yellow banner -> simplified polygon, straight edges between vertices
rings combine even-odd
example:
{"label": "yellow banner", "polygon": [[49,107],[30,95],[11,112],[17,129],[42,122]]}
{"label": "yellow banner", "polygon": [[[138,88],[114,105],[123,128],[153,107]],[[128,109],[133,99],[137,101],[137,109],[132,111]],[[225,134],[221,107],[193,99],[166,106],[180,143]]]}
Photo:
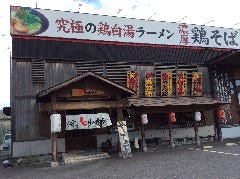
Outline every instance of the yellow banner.
{"label": "yellow banner", "polygon": [[145,75],[145,97],[151,97],[155,96],[155,76],[153,72],[146,72]]}
{"label": "yellow banner", "polygon": [[193,72],[192,75],[192,96],[201,96],[202,94],[202,73],[200,72]]}

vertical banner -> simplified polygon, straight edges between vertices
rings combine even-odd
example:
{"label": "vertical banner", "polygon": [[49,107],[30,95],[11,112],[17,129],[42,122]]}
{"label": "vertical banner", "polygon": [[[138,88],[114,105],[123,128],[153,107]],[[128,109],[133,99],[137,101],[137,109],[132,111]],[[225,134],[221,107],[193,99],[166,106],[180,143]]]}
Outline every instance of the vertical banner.
{"label": "vertical banner", "polygon": [[135,91],[135,92],[138,97],[139,93],[139,73],[134,71],[129,71],[127,75],[127,87],[132,90]]}
{"label": "vertical banner", "polygon": [[118,131],[119,135],[119,138],[121,149],[122,154],[121,154],[123,158],[128,158],[132,157],[132,155],[130,145],[128,133],[127,128],[126,121],[119,121],[121,122],[117,122]]}
{"label": "vertical banner", "polygon": [[202,73],[200,72],[193,72],[192,75],[192,96],[201,96],[202,94]]}
{"label": "vertical banner", "polygon": [[184,71],[178,71],[177,74],[176,90],[176,95],[179,96],[186,96],[187,94],[187,73]]}
{"label": "vertical banner", "polygon": [[172,95],[172,71],[162,71],[161,74],[161,96],[164,97],[171,97]]}
{"label": "vertical banner", "polygon": [[154,72],[146,72],[145,75],[145,97],[152,97],[156,95],[155,92],[155,76]]}

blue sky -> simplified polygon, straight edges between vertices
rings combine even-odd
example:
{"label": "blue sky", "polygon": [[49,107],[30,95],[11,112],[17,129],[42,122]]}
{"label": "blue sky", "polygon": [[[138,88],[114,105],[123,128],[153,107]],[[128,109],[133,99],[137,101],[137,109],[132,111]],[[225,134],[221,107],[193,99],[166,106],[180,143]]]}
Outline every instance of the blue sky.
{"label": "blue sky", "polygon": [[44,0],[0,0],[0,52],[1,56],[0,61],[0,81],[1,85],[0,98],[0,109],[5,106],[10,106],[10,64],[11,42],[9,27],[9,9],[10,5],[23,6],[35,8],[37,4],[38,8],[57,10],[77,12],[115,16],[143,19],[148,19],[160,21],[175,22],[182,22],[190,24],[204,25],[240,29],[240,12],[239,14],[240,0],[234,0],[223,1],[215,0],[202,0],[200,1],[188,0],[124,0],[60,0],[56,1]]}

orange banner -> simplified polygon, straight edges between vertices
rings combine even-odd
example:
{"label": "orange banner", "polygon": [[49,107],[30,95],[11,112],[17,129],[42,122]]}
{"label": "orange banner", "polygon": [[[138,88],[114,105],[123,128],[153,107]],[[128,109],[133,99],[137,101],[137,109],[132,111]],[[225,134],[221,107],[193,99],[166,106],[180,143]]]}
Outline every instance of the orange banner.
{"label": "orange banner", "polygon": [[176,95],[179,96],[186,96],[187,94],[187,73],[183,71],[178,71],[177,74],[177,80],[176,85],[177,83],[176,88],[177,88],[176,91]]}
{"label": "orange banner", "polygon": [[127,87],[132,90],[136,92],[137,96],[139,93],[139,73],[134,71],[129,71],[127,77]]}

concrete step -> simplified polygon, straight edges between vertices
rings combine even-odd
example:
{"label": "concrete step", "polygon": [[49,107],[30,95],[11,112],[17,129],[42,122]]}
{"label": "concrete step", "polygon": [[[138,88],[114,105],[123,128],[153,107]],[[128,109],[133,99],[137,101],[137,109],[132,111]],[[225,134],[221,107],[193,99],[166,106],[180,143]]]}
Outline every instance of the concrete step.
{"label": "concrete step", "polygon": [[110,157],[108,153],[102,152],[97,152],[99,153],[89,154],[73,153],[67,153],[69,154],[63,153],[62,155],[62,159],[64,163],[73,163],[85,161],[100,159],[106,158]]}

